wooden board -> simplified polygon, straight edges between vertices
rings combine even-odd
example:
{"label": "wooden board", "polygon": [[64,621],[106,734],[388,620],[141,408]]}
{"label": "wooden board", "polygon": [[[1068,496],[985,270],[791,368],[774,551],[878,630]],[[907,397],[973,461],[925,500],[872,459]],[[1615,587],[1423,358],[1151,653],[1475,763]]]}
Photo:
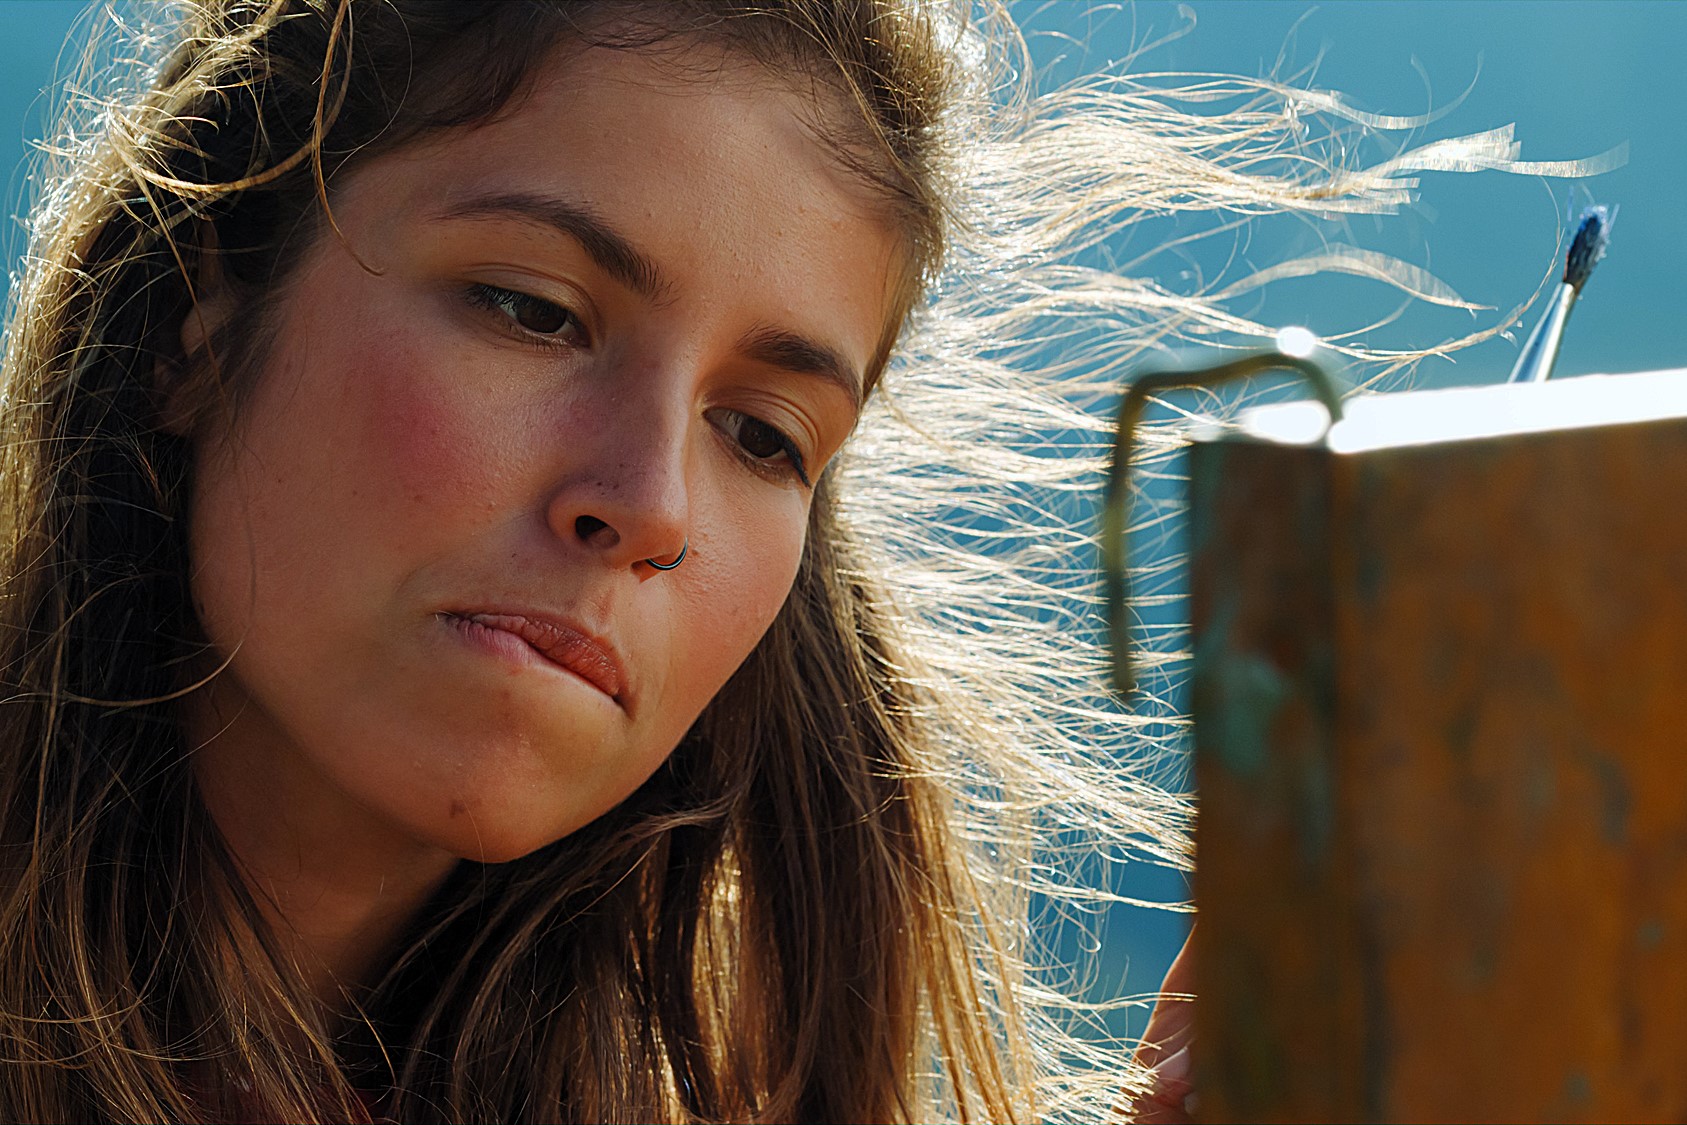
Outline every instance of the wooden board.
{"label": "wooden board", "polygon": [[1687,1109],[1687,420],[1675,419],[1345,453],[1232,438],[1199,444],[1191,454],[1196,772],[1201,799],[1197,867],[1198,1078],[1204,1119],[1215,1121],[1686,1121]]}

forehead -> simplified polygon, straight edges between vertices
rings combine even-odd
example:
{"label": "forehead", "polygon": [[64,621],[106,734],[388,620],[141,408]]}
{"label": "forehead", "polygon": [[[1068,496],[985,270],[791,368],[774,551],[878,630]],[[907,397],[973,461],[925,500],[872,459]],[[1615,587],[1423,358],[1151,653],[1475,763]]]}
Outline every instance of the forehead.
{"label": "forehead", "polygon": [[889,277],[903,255],[895,224],[882,203],[818,136],[813,124],[825,112],[813,83],[780,75],[705,43],[684,53],[569,46],[553,52],[527,94],[486,124],[445,132],[378,162],[385,216],[389,221],[422,216],[466,200],[504,194],[556,194],[667,244],[669,255],[729,247],[743,269],[836,250],[838,241],[854,242],[880,260],[873,272]]}
{"label": "forehead", "polygon": [[813,219],[885,240],[895,226],[884,205],[817,135],[816,89],[703,44],[689,57],[598,47],[566,47],[553,52],[527,94],[486,124],[445,132],[400,153],[387,170],[395,206],[420,207],[443,197],[483,196],[495,189],[567,188],[581,204],[658,224],[666,217],[743,238],[755,232],[776,240],[791,233],[780,221]]}

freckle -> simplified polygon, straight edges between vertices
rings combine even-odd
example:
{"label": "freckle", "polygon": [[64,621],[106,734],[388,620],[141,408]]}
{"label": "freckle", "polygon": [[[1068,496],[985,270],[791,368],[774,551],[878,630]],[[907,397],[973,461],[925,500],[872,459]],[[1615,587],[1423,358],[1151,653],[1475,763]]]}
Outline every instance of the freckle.
{"label": "freckle", "polygon": [[450,807],[450,816],[454,818],[467,813],[467,806],[462,800],[452,800]]}

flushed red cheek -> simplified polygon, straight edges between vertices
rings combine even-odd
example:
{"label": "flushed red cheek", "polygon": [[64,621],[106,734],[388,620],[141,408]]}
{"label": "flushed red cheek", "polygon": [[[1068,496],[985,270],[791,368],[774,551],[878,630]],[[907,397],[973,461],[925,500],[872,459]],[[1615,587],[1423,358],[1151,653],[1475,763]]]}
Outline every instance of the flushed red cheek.
{"label": "flushed red cheek", "polygon": [[419,513],[437,516],[442,508],[463,509],[467,515],[491,513],[511,476],[513,419],[501,418],[498,404],[475,392],[471,372],[451,366],[447,358],[390,338],[369,340],[357,348],[344,369],[356,372],[360,386],[355,431],[348,436],[349,448],[357,451],[362,477],[373,491],[381,522],[400,522]]}

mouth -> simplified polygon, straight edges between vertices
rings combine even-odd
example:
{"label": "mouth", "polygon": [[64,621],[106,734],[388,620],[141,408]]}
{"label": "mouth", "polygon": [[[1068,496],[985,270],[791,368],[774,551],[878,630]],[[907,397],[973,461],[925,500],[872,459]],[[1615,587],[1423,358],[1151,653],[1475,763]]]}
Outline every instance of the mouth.
{"label": "mouth", "polygon": [[497,640],[499,635],[517,640],[544,661],[584,680],[624,708],[626,680],[620,664],[609,646],[565,622],[547,616],[523,613],[481,612],[448,612],[438,615],[472,639]]}

